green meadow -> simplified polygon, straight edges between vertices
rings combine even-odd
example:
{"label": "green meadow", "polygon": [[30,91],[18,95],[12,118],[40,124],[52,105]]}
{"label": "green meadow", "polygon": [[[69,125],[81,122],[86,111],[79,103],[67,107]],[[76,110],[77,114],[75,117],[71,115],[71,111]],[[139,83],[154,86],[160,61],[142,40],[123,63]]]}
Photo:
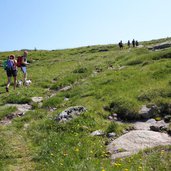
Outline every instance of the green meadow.
{"label": "green meadow", "polygon": [[[130,157],[122,159],[118,159],[113,163],[110,159],[110,155],[106,150],[106,143],[110,140],[105,136],[89,136],[93,131],[102,130],[106,133],[111,132],[116,132],[117,136],[121,136],[125,129],[131,129],[131,124],[127,123],[120,124],[112,122],[107,119],[110,114],[117,113],[119,118],[124,121],[131,121],[139,118],[138,112],[143,105],[151,105],[155,104],[161,107],[162,111],[162,115],[157,117],[162,117],[167,113],[166,109],[171,103],[171,48],[156,51],[148,50],[148,47],[167,40],[164,39],[140,42],[143,47],[129,48],[125,45],[121,51],[116,44],[90,46],[71,49],[57,50],[48,51],[44,50],[29,50],[28,59],[29,64],[27,68],[28,72],[28,77],[33,83],[29,86],[18,87],[14,92],[12,83],[8,93],[4,92],[7,80],[6,74],[2,67],[0,67],[0,120],[3,120],[6,115],[16,111],[16,107],[5,107],[6,103],[19,104],[28,104],[32,105],[32,110],[26,112],[24,116],[14,118],[11,124],[7,125],[0,125],[0,170],[5,171],[33,171],[43,170],[48,171],[101,171],[147,171],[151,170],[156,171],[169,171],[171,168],[171,146],[165,146],[148,149]],[[66,123],[58,123],[55,119],[62,111],[71,106],[83,106],[88,110],[78,117]],[[22,55],[23,51],[14,51],[12,52],[0,52],[0,64],[7,58],[8,54]],[[31,100],[32,97],[43,97],[43,104],[40,106]],[[18,68],[18,80],[22,80],[22,72]],[[66,91],[59,91],[63,88],[70,85],[70,89]],[[53,108],[57,110],[49,110]]]}

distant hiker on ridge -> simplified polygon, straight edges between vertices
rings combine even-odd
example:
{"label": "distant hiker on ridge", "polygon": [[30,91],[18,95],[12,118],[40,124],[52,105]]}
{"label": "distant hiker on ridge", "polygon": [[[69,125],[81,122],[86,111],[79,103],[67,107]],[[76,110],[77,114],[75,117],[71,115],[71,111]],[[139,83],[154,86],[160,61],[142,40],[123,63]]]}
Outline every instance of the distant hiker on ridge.
{"label": "distant hiker on ridge", "polygon": [[123,49],[123,44],[121,40],[118,45],[119,45],[120,49]]}
{"label": "distant hiker on ridge", "polygon": [[136,39],[135,45],[138,46],[139,44],[137,40]]}
{"label": "distant hiker on ridge", "polygon": [[130,49],[130,41],[128,40],[127,44]]}
{"label": "distant hiker on ridge", "polygon": [[133,38],[132,42],[132,46],[135,47],[135,40]]}

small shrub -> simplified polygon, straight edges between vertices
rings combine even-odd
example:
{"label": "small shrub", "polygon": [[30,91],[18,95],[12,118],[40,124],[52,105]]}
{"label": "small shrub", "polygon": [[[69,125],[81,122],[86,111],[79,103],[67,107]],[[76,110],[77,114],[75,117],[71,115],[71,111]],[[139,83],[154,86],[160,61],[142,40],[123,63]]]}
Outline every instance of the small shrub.
{"label": "small shrub", "polygon": [[79,68],[77,69],[76,69],[72,72],[75,73],[86,73],[87,72],[87,68]]}

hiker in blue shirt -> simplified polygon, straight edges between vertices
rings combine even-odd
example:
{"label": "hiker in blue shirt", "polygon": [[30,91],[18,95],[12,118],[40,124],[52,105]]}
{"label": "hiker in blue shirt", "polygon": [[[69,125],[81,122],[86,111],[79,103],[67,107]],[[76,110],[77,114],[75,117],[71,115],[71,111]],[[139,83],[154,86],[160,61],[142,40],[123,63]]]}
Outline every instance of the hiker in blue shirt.
{"label": "hiker in blue shirt", "polygon": [[6,92],[9,92],[9,87],[11,82],[11,78],[13,75],[14,81],[14,91],[16,88],[17,74],[17,60],[16,62],[15,57],[14,55],[10,55],[7,60],[6,63],[6,68],[5,68],[8,79],[6,87]]}

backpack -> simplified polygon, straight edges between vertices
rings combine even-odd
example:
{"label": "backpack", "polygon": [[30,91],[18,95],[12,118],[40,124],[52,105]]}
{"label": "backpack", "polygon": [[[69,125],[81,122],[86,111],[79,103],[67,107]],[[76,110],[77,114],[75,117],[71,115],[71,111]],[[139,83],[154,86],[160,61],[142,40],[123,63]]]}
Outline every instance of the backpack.
{"label": "backpack", "polygon": [[18,56],[17,61],[17,67],[21,67],[22,63],[22,56]]}
{"label": "backpack", "polygon": [[7,59],[9,60],[4,61],[3,66],[4,69],[7,70],[16,70],[16,68],[13,60]]}
{"label": "backpack", "polygon": [[4,62],[3,60],[2,66],[5,71],[7,68],[7,60],[5,60]]}

